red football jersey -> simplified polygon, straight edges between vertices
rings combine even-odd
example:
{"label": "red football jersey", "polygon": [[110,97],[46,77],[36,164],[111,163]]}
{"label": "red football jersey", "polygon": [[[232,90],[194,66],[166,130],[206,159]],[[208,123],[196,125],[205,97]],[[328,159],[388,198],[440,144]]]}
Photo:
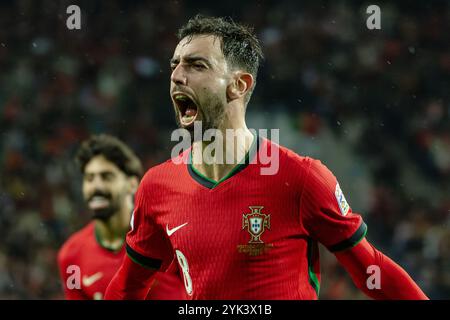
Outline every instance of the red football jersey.
{"label": "red football jersey", "polygon": [[[256,138],[247,155],[245,163],[240,164],[226,177],[218,182],[208,179],[195,170],[191,164],[179,164],[181,159],[191,159],[190,149],[177,157],[151,169],[147,172],[138,189],[132,227],[126,238],[128,255],[135,261],[153,268],[170,263],[165,257],[170,257],[179,263],[180,274],[184,281],[189,299],[318,299],[320,284],[318,241],[332,251],[342,250],[355,245],[365,236],[366,228],[360,215],[353,213],[345,199],[335,177],[320,161],[301,156],[266,139]],[[279,153],[279,168],[277,174],[263,175],[261,169],[268,166],[261,155],[269,154]]]}
{"label": "red football jersey", "polygon": [[121,264],[125,251],[123,247],[120,251],[114,252],[103,247],[99,243],[96,238],[95,229],[95,223],[92,222],[71,236],[62,247],[58,254],[58,262],[64,289],[65,295],[67,299],[102,299],[107,286]]}
{"label": "red football jersey", "polygon": [[[79,231],[72,235],[61,248],[58,254],[58,263],[63,286],[66,299],[87,300],[98,300],[103,298],[106,289],[109,283],[121,265],[125,252],[125,244],[119,251],[115,252],[103,247],[98,240],[95,229],[95,222],[91,222]],[[158,274],[154,283],[155,290],[152,290],[148,298],[155,299],[181,299],[185,297],[184,289],[178,274]]]}

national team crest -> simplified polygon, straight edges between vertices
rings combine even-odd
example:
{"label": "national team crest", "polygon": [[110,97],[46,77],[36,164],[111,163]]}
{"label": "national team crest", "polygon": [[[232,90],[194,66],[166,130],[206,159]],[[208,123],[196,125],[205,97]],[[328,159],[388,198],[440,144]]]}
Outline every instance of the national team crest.
{"label": "national team crest", "polygon": [[264,232],[266,228],[270,230],[270,214],[266,215],[260,211],[265,207],[261,206],[249,206],[251,213],[243,214],[243,218],[242,229],[246,228],[250,234],[251,238],[249,243],[265,243],[261,240],[261,236]]}

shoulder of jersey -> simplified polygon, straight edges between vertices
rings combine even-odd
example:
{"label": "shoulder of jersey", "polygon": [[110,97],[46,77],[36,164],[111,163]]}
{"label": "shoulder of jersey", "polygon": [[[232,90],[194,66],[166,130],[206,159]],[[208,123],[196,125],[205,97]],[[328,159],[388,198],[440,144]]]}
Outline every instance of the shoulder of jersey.
{"label": "shoulder of jersey", "polygon": [[[300,172],[309,174],[310,170],[318,171],[322,172],[322,175],[328,175],[329,173],[333,174],[328,168],[321,160],[317,159],[307,156],[302,156],[291,150],[285,147],[280,147],[280,162],[282,162],[284,168],[292,172]],[[296,170],[300,169],[300,171]]]}
{"label": "shoulder of jersey", "polygon": [[94,227],[94,222],[91,222],[85,226],[71,235],[66,241],[61,248],[58,253],[58,259],[63,259],[68,257],[72,255],[76,255],[79,250],[86,244],[88,237],[93,237]]}
{"label": "shoulder of jersey", "polygon": [[283,162],[284,165],[291,166],[289,165],[307,167],[313,161],[315,161],[315,159],[307,156],[303,156],[288,148],[284,146],[279,145],[272,141],[268,140],[266,140],[270,142],[271,148],[276,147],[279,149],[280,157],[280,162]]}

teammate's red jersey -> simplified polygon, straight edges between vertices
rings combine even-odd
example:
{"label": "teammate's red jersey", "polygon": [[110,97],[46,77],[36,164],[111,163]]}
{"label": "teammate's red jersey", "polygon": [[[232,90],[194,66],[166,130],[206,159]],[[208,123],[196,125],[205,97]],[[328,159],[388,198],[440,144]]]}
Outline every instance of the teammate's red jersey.
{"label": "teammate's red jersey", "polygon": [[[153,268],[169,263],[165,257],[172,255],[173,259],[178,260],[186,291],[191,299],[317,299],[320,285],[318,241],[332,251],[342,250],[353,246],[363,238],[366,232],[366,226],[359,215],[351,211],[333,174],[319,161],[299,155],[266,139],[255,139],[244,164],[238,165],[228,176],[217,183],[203,176],[189,164],[176,164],[180,159],[170,160],[148,171],[142,181],[136,196],[136,203],[132,227],[126,238],[128,255],[135,261]],[[263,161],[259,161],[261,154],[272,154],[279,152],[279,168],[277,173],[272,175],[262,175]],[[189,150],[179,156],[184,159],[191,158]]]}
{"label": "teammate's red jersey", "polygon": [[[99,243],[96,238],[95,229],[95,223],[91,222],[82,229],[71,236],[66,242],[60,250],[58,254],[58,263],[65,293],[67,299],[102,299],[106,288],[115,273],[121,264],[125,251],[123,247],[120,251],[114,252],[103,247]],[[79,285],[79,290],[75,287]]]}
{"label": "teammate's red jersey", "polygon": [[[66,299],[89,300],[93,299],[96,300],[103,299],[105,291],[109,283],[121,264],[125,253],[125,245],[117,252],[109,250],[101,245],[95,230],[95,222],[91,222],[83,228],[71,236],[62,247],[58,254],[58,263],[63,286]],[[156,299],[181,299],[186,295],[181,291],[182,285],[177,277],[167,274],[158,274],[155,283],[158,289],[152,290],[151,295],[147,298]]]}

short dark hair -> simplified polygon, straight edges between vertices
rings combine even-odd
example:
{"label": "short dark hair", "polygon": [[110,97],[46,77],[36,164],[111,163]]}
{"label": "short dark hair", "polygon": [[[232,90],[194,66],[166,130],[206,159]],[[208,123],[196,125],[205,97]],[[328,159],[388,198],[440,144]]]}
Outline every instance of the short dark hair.
{"label": "short dark hair", "polygon": [[88,162],[95,156],[102,155],[108,160],[115,164],[118,168],[128,176],[134,176],[141,178],[143,171],[141,162],[134,152],[123,142],[117,138],[106,134],[92,135],[89,139],[82,142],[75,159],[80,169],[81,173],[83,173]]}
{"label": "short dark hair", "polygon": [[[212,35],[218,37],[221,41],[221,48],[225,58],[232,67],[242,68],[247,72],[251,73],[254,79],[256,85],[256,79],[260,61],[264,58],[259,41],[253,32],[253,28],[234,22],[231,18],[213,17],[206,17],[201,15],[197,15],[190,19],[187,23],[178,30],[178,41],[186,37],[192,37],[196,35]],[[253,85],[246,98],[246,103],[248,102],[254,87]]]}

